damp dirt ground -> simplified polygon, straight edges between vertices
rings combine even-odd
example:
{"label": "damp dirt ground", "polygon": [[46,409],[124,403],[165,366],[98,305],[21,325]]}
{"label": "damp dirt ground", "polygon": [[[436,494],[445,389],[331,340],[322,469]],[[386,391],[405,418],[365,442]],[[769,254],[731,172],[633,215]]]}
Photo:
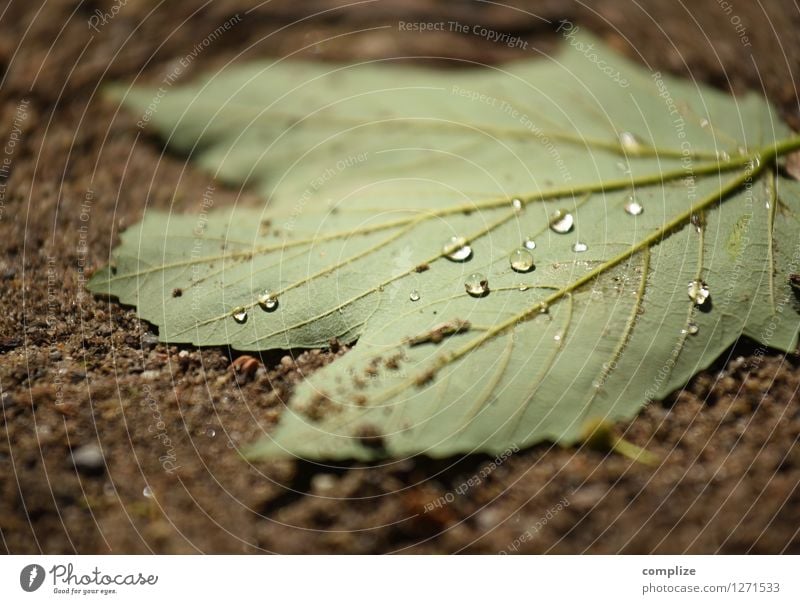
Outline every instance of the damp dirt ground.
{"label": "damp dirt ground", "polygon": [[[294,54],[326,61],[394,56],[447,57],[495,64],[555,47],[557,20],[569,19],[649,68],[683,75],[734,93],[762,90],[795,129],[800,125],[796,84],[800,69],[800,13],[793,2],[735,3],[730,14],[716,0],[686,3],[599,1],[585,7],[573,2],[436,3],[425,0],[384,1],[341,9],[336,2],[269,2],[247,14],[250,3],[220,0],[211,3],[130,1],[121,3],[20,0],[0,3],[0,142],[13,141],[8,168],[0,181],[0,388],[3,394],[0,455],[0,549],[13,553],[236,553],[537,552],[573,553],[800,552],[800,412],[798,356],[768,352],[760,361],[751,343],[741,342],[679,393],[649,407],[617,432],[661,457],[654,468],[600,450],[542,445],[514,454],[469,489],[459,487],[486,469],[488,458],[412,459],[380,467],[325,467],[299,462],[245,463],[236,451],[276,423],[284,401],[302,377],[347,350],[270,353],[253,375],[233,373],[230,350],[165,347],[130,309],[82,294],[81,269],[102,266],[122,229],[138,221],[145,206],[193,211],[210,178],[136,127],[135,120],[99,98],[98,85],[114,81],[159,81],[207,35],[239,13],[236,28],[197,53],[183,78],[238,60]],[[399,32],[398,21],[456,20],[519,36],[529,49],[510,48],[470,34]],[[218,188],[214,204],[259,202],[246,193]],[[77,472],[69,451],[94,444],[102,448],[102,461],[90,449]]]}

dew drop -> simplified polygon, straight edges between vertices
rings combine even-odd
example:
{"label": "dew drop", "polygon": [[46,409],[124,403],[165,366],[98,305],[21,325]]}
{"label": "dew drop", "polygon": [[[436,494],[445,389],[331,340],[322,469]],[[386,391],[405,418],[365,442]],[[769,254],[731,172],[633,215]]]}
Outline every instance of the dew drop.
{"label": "dew drop", "polygon": [[561,234],[569,233],[573,229],[574,223],[574,218],[572,214],[565,210],[561,209],[556,211],[550,218],[549,227],[555,232]]}
{"label": "dew drop", "polygon": [[216,432],[214,428],[209,427],[206,431],[206,436],[210,438],[214,438],[216,436]]}
{"label": "dew drop", "polygon": [[561,334],[557,334],[552,338],[557,342],[559,342],[560,341],[562,337]]}
{"label": "dew drop", "polygon": [[642,146],[641,142],[635,134],[626,131],[619,134],[619,141],[621,146],[624,151],[630,152],[634,152],[639,150]]}
{"label": "dew drop", "polygon": [[521,199],[519,198],[516,198],[512,199],[512,205],[513,209],[517,212],[521,211],[523,207],[523,203]]}
{"label": "dew drop", "polygon": [[517,272],[530,272],[534,267],[534,259],[532,254],[526,248],[518,248],[511,253],[509,257],[510,265],[513,270]]}
{"label": "dew drop", "polygon": [[485,276],[479,273],[474,273],[467,278],[465,285],[466,292],[473,297],[481,297],[487,294],[489,289],[488,282]]}
{"label": "dew drop", "polygon": [[688,297],[698,306],[702,306],[710,296],[710,292],[705,282],[698,280],[694,280],[688,283]]}
{"label": "dew drop", "polygon": [[240,306],[233,309],[231,313],[233,317],[236,322],[242,324],[247,321],[247,312],[245,308]]}
{"label": "dew drop", "polygon": [[528,287],[526,284],[524,284],[520,283],[518,287],[521,292],[527,291]]}
{"label": "dew drop", "polygon": [[633,195],[627,197],[624,207],[625,212],[633,216],[637,216],[643,213],[643,206],[637,201]]}
{"label": "dew drop", "polygon": [[153,498],[154,494],[152,489],[148,486],[145,486],[142,492],[143,496],[147,498]]}
{"label": "dew drop", "polygon": [[269,312],[274,311],[278,306],[278,300],[276,296],[268,290],[264,290],[258,298],[258,302],[262,309]]}
{"label": "dew drop", "polygon": [[443,247],[443,253],[450,261],[461,262],[468,260],[472,255],[472,250],[465,238],[460,236],[452,236]]}
{"label": "dew drop", "polygon": [[419,301],[420,299],[420,295],[418,291],[416,290],[412,290],[409,295],[409,299],[413,302]]}
{"label": "dew drop", "polygon": [[523,243],[523,246],[528,250],[534,250],[536,247],[536,243],[533,237],[527,237]]}
{"label": "dew drop", "polygon": [[703,118],[700,122],[700,127],[703,128],[707,128],[710,124],[709,120],[705,118]]}
{"label": "dew drop", "polygon": [[578,241],[579,242],[575,242],[572,246],[572,251],[578,253],[586,252],[588,249],[588,245],[585,243]]}
{"label": "dew drop", "polygon": [[690,322],[687,327],[687,333],[691,335],[695,335],[699,332],[699,328],[697,324],[693,322]]}

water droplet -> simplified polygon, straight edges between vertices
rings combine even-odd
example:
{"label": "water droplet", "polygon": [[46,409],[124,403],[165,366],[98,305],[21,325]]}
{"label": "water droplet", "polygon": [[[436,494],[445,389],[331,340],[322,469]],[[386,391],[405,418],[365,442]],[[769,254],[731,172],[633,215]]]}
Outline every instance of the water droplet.
{"label": "water droplet", "polygon": [[206,431],[206,436],[210,438],[214,438],[216,436],[216,432],[214,428],[209,427]]}
{"label": "water droplet", "polygon": [[705,215],[702,213],[695,213],[697,214],[692,214],[690,219],[691,223],[695,228],[695,229],[698,234],[702,231],[706,224]]}
{"label": "water droplet", "polygon": [[278,301],[277,297],[268,290],[264,290],[258,298],[258,302],[262,309],[269,312],[274,311],[278,306]]}
{"label": "water droplet", "polygon": [[635,134],[626,131],[619,134],[619,141],[621,146],[624,151],[629,152],[634,152],[639,150],[642,146],[641,142]]}
{"label": "water droplet", "polygon": [[513,270],[517,272],[528,272],[534,268],[534,259],[532,254],[525,248],[518,248],[511,253],[509,257],[510,265]]}
{"label": "water droplet", "polygon": [[698,280],[694,280],[688,283],[688,297],[698,306],[702,306],[710,296],[710,292],[705,282]]}
{"label": "water droplet", "polygon": [[245,308],[240,306],[233,309],[231,313],[233,317],[236,322],[242,324],[247,321],[247,312]]}
{"label": "water droplet", "polygon": [[523,283],[519,284],[519,291],[523,292],[526,291],[527,291],[528,287],[526,284],[521,284]]}
{"label": "water droplet", "polygon": [[568,233],[573,229],[574,223],[574,218],[572,214],[565,210],[562,209],[557,211],[551,216],[549,226],[555,233],[564,234]]}
{"label": "water droplet", "polygon": [[523,245],[526,249],[530,250],[534,250],[536,248],[536,244],[535,240],[531,237],[527,237],[523,243]]}
{"label": "water droplet", "polygon": [[700,122],[700,127],[703,128],[707,128],[710,124],[709,120],[705,118],[703,118]]}
{"label": "water droplet", "polygon": [[730,160],[730,156],[728,152],[724,151],[717,151],[716,155],[718,159],[722,161],[726,161]]}
{"label": "water droplet", "polygon": [[419,301],[420,299],[420,295],[418,291],[416,290],[412,290],[409,295],[409,299],[413,302]]}
{"label": "water droplet", "polygon": [[512,200],[512,206],[514,210],[518,212],[522,210],[523,206],[523,201],[519,198],[515,198],[513,199]]}
{"label": "water droplet", "polygon": [[579,242],[575,242],[572,246],[572,251],[578,253],[586,252],[588,249],[588,245],[585,243],[578,241]]}
{"label": "water droplet", "polygon": [[561,334],[555,334],[553,338],[556,342],[558,342],[560,341],[562,337]]}
{"label": "water droplet", "polygon": [[148,486],[145,486],[142,492],[143,496],[147,498],[153,498],[154,494],[152,489]]}
{"label": "water droplet", "polygon": [[637,201],[633,195],[627,197],[624,207],[625,212],[630,215],[637,216],[643,213],[643,206]]}
{"label": "water droplet", "polygon": [[460,236],[453,236],[448,241],[443,248],[443,253],[450,261],[462,262],[468,260],[472,255],[472,250],[465,238]]}
{"label": "water droplet", "polygon": [[695,335],[699,332],[699,328],[697,324],[693,322],[690,322],[687,327],[687,332],[691,335]]}
{"label": "water droplet", "polygon": [[481,297],[487,294],[488,290],[488,281],[485,276],[479,273],[474,273],[467,278],[465,285],[466,292],[473,297]]}
{"label": "water droplet", "polygon": [[546,302],[541,302],[539,305],[539,313],[542,314],[547,314],[549,310],[548,305]]}

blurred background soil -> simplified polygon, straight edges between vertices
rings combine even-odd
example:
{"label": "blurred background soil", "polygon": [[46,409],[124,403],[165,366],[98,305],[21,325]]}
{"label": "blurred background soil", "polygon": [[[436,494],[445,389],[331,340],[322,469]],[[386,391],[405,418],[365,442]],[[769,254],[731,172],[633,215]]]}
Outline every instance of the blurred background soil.
{"label": "blurred background soil", "polygon": [[[341,553],[407,552],[708,553],[721,552],[800,553],[800,413],[798,357],[769,353],[759,363],[747,341],[666,401],[649,406],[635,421],[617,428],[626,438],[662,457],[660,466],[648,467],[603,451],[540,446],[514,454],[472,488],[460,488],[491,461],[481,456],[444,460],[412,459],[376,467],[327,467],[295,462],[245,463],[236,452],[273,425],[297,381],[345,350],[271,353],[253,375],[228,368],[236,355],[227,350],[164,347],[130,309],[82,294],[80,269],[104,265],[121,229],[138,221],[146,205],[195,212],[210,177],[175,156],[97,93],[102,82],[160,81],[210,33],[239,14],[236,25],[195,55],[180,81],[228,62],[288,55],[327,61],[395,56],[426,57],[425,63],[456,67],[451,59],[495,63],[554,49],[558,20],[569,19],[649,68],[686,76],[732,92],[763,91],[795,130],[800,124],[796,79],[800,71],[800,10],[794,2],[620,0],[486,3],[407,0],[349,3],[296,0],[263,2],[46,1],[20,0],[0,2],[0,142],[13,143],[0,170],[0,389],[2,400],[0,451],[0,549],[11,553],[270,552]],[[475,23],[528,40],[528,50],[510,48],[468,34],[399,32],[398,20]],[[218,188],[214,203],[260,203],[246,192]]]}

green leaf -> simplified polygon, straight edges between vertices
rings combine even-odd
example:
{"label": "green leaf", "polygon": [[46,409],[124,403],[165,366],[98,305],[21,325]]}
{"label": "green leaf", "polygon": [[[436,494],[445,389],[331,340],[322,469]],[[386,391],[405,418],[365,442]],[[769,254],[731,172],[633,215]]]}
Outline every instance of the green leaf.
{"label": "green leaf", "polygon": [[[247,183],[268,200],[263,209],[231,208],[186,215],[147,211],[142,223],[124,233],[112,267],[96,273],[88,287],[136,306],[141,317],[159,326],[162,341],[231,346],[241,350],[322,347],[332,339],[358,343],[353,350],[300,384],[274,433],[253,449],[252,454],[364,459],[415,454],[438,456],[477,451],[496,453],[546,440],[569,444],[582,439],[587,425],[633,417],[648,400],[662,398],[712,362],[743,334],[769,347],[795,350],[800,318],[788,275],[797,272],[800,187],[776,170],[782,156],[800,145],[765,102],[755,95],[739,98],[637,68],[590,38],[572,38],[559,55],[499,67],[440,72],[384,62],[352,65],[324,65],[281,61],[227,68],[194,85],[153,90],[116,88],[113,94],[155,127],[171,146],[229,183]],[[509,255],[533,238],[535,269],[523,274],[511,269]],[[448,260],[444,248],[451,237],[464,237],[473,252],[465,262]],[[489,293],[473,298],[464,288],[473,272],[487,277]],[[553,214],[569,212],[575,224],[566,234],[552,229]],[[690,298],[690,282],[706,283],[711,295],[703,305]],[[279,300],[277,308],[263,309],[258,299],[266,289]],[[632,200],[644,209],[640,214],[625,209]]]}

